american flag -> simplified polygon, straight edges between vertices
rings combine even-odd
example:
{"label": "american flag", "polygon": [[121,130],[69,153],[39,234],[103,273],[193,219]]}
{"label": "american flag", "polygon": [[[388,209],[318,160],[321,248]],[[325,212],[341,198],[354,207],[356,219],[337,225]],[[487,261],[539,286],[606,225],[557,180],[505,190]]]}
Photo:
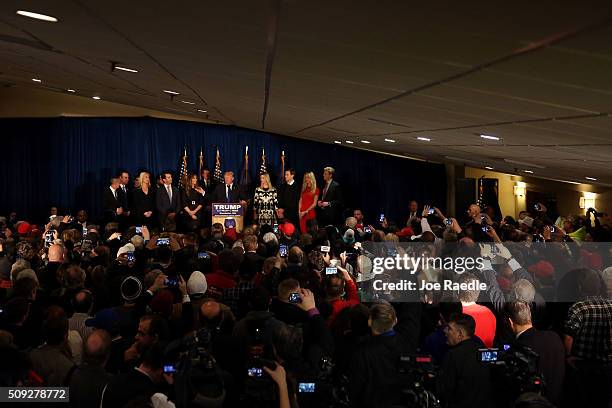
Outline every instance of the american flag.
{"label": "american flag", "polygon": [[215,168],[214,172],[213,179],[215,182],[220,184],[224,182],[223,180],[223,176],[221,166],[221,162],[219,150],[217,147],[216,154],[216,159]]}
{"label": "american flag", "polygon": [[259,175],[267,173],[266,157],[265,153],[265,149],[262,148],[261,166],[260,167],[259,171]]}
{"label": "american flag", "polygon": [[203,153],[203,149],[202,146],[200,151],[199,158],[199,178],[201,181],[202,177],[202,171],[205,167],[205,162]]}
{"label": "american flag", "polygon": [[181,162],[179,173],[179,187],[181,188],[185,188],[185,186],[187,175],[187,150],[185,146]]}

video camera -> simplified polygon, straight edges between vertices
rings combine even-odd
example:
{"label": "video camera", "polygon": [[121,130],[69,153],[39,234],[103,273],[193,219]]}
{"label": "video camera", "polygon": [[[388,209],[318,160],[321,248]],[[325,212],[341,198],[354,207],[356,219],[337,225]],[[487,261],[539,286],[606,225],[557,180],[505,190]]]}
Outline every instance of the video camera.
{"label": "video camera", "polygon": [[528,347],[519,345],[504,345],[502,349],[496,348],[487,348],[478,350],[478,359],[481,363],[491,365],[492,378],[497,390],[501,391],[495,395],[501,396],[505,401],[514,401],[520,395],[527,392],[542,393],[545,386],[544,379],[538,371],[538,354]]}
{"label": "video camera", "polygon": [[399,406],[410,408],[419,408],[423,407],[436,408],[442,407],[439,401],[432,392],[436,386],[437,371],[434,365],[432,356],[427,355],[400,356],[399,377],[402,385]]}
{"label": "video camera", "polygon": [[192,336],[170,343],[165,350],[163,369],[165,374],[172,374],[174,378],[174,384],[176,399],[177,408],[198,407],[221,407],[225,399],[225,387],[223,377],[210,350],[212,335],[210,329],[202,328]]}

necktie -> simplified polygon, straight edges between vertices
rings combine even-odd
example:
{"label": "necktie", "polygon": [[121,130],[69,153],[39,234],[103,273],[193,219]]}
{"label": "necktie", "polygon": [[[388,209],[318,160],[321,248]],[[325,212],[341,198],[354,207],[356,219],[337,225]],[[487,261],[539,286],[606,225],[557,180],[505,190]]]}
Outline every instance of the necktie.
{"label": "necktie", "polygon": [[227,185],[226,188],[226,199],[229,204],[230,201],[230,185]]}
{"label": "necktie", "polygon": [[323,197],[324,199],[328,190],[329,184],[331,183],[327,183],[325,186],[323,193],[322,199]]}
{"label": "necktie", "polygon": [[166,185],[167,192],[169,197],[170,202],[172,202],[172,191],[170,186],[168,185]]}
{"label": "necktie", "polygon": [[117,190],[113,190],[113,194],[115,198],[116,200],[117,198]]}

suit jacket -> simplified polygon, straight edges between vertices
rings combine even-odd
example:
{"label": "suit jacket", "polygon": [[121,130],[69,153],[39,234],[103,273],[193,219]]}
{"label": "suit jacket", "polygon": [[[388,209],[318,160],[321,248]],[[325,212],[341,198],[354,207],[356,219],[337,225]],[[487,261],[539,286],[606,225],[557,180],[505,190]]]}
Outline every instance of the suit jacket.
{"label": "suit jacket", "polygon": [[206,194],[207,194],[211,193],[214,189],[212,178],[206,181],[206,184],[204,180],[199,180],[198,183],[199,186],[202,187]]}
{"label": "suit jacket", "polygon": [[340,219],[343,209],[343,198],[339,183],[332,179],[332,180],[326,192],[324,193],[325,185],[321,189],[321,196],[318,200],[329,202],[329,206],[324,208],[316,207],[319,224],[322,228],[328,225],[338,224],[341,220]]}
{"label": "suit jacket", "polygon": [[105,190],[103,199],[104,217],[107,222],[111,221],[116,219],[116,212],[117,208],[122,207],[119,198],[119,190],[116,191],[117,196],[116,198],[109,186]]}
{"label": "suit jacket", "polygon": [[291,186],[285,183],[281,185],[277,188],[278,194],[278,208],[284,209],[284,216],[291,221],[294,225],[298,225],[298,208],[301,191],[301,187],[296,180]]}
{"label": "suit jacket", "polygon": [[[248,196],[240,184],[232,183],[232,189],[230,193],[230,203],[238,203],[242,200],[246,201],[248,200]],[[211,202],[216,203],[223,203],[228,202],[226,196],[226,184],[218,184],[215,188],[213,193],[211,197]]]}
{"label": "suit jacket", "polygon": [[179,211],[180,207],[180,194],[178,188],[172,185],[172,202],[171,202],[165,187],[159,188],[156,193],[156,208],[160,215],[166,215],[173,212],[175,213]]}
{"label": "suit jacket", "polygon": [[115,376],[108,384],[104,392],[101,406],[104,408],[114,408],[121,407],[131,400],[137,397],[141,397],[150,398],[153,394],[157,392],[157,387],[147,375],[139,371],[134,368],[126,373]]}
{"label": "suit jacket", "polygon": [[544,394],[554,405],[560,406],[565,367],[565,351],[564,346],[559,336],[554,332],[545,330],[541,331],[534,328],[530,328],[524,332],[516,339],[516,343],[530,348],[539,355],[538,366],[538,370],[543,374],[546,386]]}
{"label": "suit jacket", "polygon": [[129,211],[131,198],[131,192],[126,186],[126,191],[124,192],[122,188],[122,186],[120,186],[117,191],[117,194],[118,200],[120,204],[124,211]]}

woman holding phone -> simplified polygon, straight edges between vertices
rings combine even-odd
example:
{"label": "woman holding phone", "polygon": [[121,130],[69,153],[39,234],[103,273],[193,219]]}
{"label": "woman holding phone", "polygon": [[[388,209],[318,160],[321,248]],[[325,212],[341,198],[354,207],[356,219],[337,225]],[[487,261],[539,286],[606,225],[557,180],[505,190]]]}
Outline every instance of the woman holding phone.
{"label": "woman holding phone", "polygon": [[301,194],[298,207],[299,209],[300,229],[302,233],[307,233],[307,221],[316,218],[315,207],[319,197],[319,190],[316,185],[316,180],[313,172],[308,172],[304,175]]}

